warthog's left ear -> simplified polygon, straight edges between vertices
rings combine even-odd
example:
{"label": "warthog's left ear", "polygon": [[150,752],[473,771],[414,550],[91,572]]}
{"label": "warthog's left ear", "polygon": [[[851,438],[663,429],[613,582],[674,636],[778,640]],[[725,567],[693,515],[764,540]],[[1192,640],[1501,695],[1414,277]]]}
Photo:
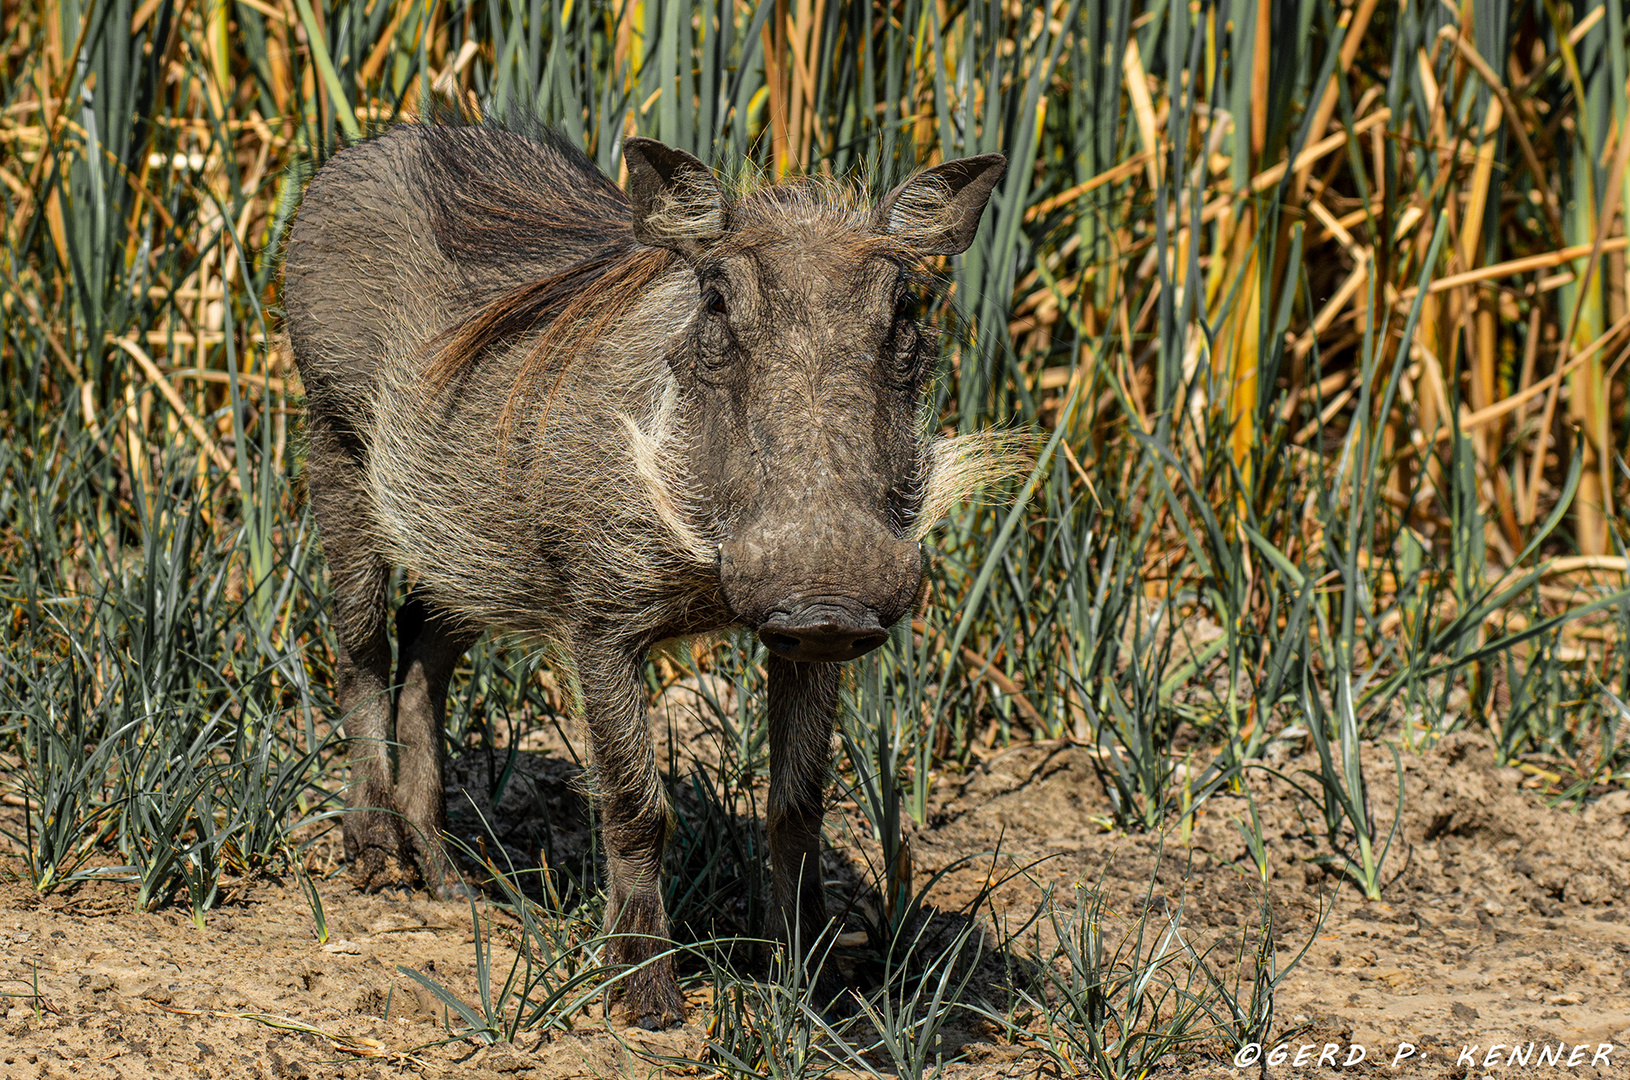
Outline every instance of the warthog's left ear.
{"label": "warthog's left ear", "polygon": [[622,154],[628,169],[627,193],[632,207],[634,237],[642,244],[672,249],[693,256],[724,233],[728,219],[724,192],[710,170],[697,157],[649,138],[633,137],[625,141]]}
{"label": "warthog's left ear", "polygon": [[992,153],[948,162],[918,174],[888,193],[877,209],[877,225],[880,231],[908,238],[926,255],[952,255],[961,253],[971,245],[990,194],[1008,167],[1004,155]]}

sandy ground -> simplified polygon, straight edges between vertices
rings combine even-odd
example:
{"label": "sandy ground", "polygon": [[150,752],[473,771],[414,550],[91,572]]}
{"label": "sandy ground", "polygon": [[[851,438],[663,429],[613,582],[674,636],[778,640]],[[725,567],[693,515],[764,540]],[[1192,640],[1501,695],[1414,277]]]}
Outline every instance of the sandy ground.
{"label": "sandy ground", "polygon": [[[1312,938],[1308,952],[1277,993],[1275,1029],[1294,1031],[1285,1062],[1238,1069],[1225,1059],[1165,1062],[1158,1076],[1289,1076],[1375,1073],[1428,1077],[1630,1076],[1630,827],[1630,793],[1617,793],[1578,813],[1548,809],[1516,769],[1497,769],[1482,737],[1459,733],[1421,756],[1405,755],[1406,813],[1382,902],[1367,902],[1352,888],[1337,890],[1321,925],[1315,923],[1334,879],[1307,859],[1320,851],[1323,819],[1302,820],[1288,784],[1260,775],[1252,782],[1269,847],[1270,893],[1283,965]],[[470,908],[410,895],[358,895],[341,876],[320,885],[331,939],[318,943],[308,902],[294,881],[251,883],[197,927],[178,911],[132,912],[130,893],[111,886],[42,898],[12,877],[0,898],[0,1080],[46,1077],[157,1077],[644,1076],[659,1071],[653,1056],[699,1056],[707,1036],[696,1021],[664,1033],[631,1031],[591,1014],[573,1032],[490,1047],[448,1039],[442,1004],[397,968],[422,970],[472,1001],[477,993]],[[1067,893],[1078,880],[1102,889],[1110,915],[1124,924],[1140,910],[1177,911],[1196,940],[1224,940],[1248,929],[1259,909],[1258,873],[1233,822],[1250,814],[1244,796],[1221,795],[1208,802],[1189,838],[1130,836],[1103,828],[1104,795],[1088,749],[1057,744],[1020,746],[995,755],[969,774],[937,784],[928,821],[909,835],[917,882],[971,854],[936,885],[929,899],[943,911],[967,903],[992,873],[1035,864],[997,889],[988,909],[999,919],[1023,919],[1049,884]],[[569,761],[541,750],[520,756],[527,801],[564,824],[547,841],[566,848],[586,842]],[[1004,1041],[993,1026],[951,1025],[964,1059],[947,1070],[950,1077],[1055,1075],[1040,1054]],[[1378,748],[1369,762],[1376,821],[1390,824],[1396,797],[1390,755]],[[840,893],[861,853],[839,850],[829,868]],[[1535,1043],[1528,1065],[1506,1064],[1514,1043],[1521,1051]],[[1356,1043],[1366,1058],[1348,1070],[1328,1066],[1351,1057]],[[1278,765],[1289,774],[1313,762],[1292,756]],[[1537,1064],[1543,1047],[1563,1062]],[[1415,1053],[1391,1067],[1405,1042]],[[487,766],[460,772],[463,783]]]}

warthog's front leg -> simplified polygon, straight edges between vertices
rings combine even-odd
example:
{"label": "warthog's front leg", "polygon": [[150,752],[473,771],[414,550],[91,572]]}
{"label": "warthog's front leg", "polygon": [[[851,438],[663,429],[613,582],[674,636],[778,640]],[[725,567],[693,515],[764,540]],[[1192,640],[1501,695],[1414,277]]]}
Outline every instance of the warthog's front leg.
{"label": "warthog's front leg", "polygon": [[[812,955],[818,960],[825,952],[828,923],[821,866],[821,835],[831,754],[831,739],[838,709],[841,673],[839,663],[796,663],[771,655],[768,661],[768,707],[771,777],[767,822],[775,901],[781,915],[783,939],[794,952],[794,963]],[[825,988],[837,989],[837,980],[831,971],[825,971],[821,980]]]}
{"label": "warthog's front leg", "polygon": [[659,955],[672,947],[661,892],[662,860],[671,825],[671,813],[657,768],[650,739],[647,703],[640,675],[645,653],[596,642],[580,642],[574,651],[585,719],[593,744],[596,787],[607,860],[608,882],[607,933],[615,935],[611,951],[616,962],[638,968],[624,979],[624,999],[630,1021],[650,1030],[683,1020],[684,1004],[670,958]]}

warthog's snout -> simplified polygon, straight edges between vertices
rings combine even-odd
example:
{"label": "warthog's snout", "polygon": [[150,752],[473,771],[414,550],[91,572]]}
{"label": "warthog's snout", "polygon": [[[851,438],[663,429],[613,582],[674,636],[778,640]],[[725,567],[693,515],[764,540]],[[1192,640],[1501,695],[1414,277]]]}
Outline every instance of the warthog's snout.
{"label": "warthog's snout", "polygon": [[720,583],[736,617],[755,631],[769,650],[784,659],[801,662],[840,662],[853,660],[883,645],[889,628],[908,611],[922,581],[922,558],[919,544],[897,537],[864,514],[822,514],[800,517],[789,512],[766,517],[720,548]]}
{"label": "warthog's snout", "polygon": [[813,661],[836,662],[852,660],[881,646],[888,637],[875,611],[842,599],[824,599],[804,605],[792,612],[776,611],[758,629],[758,637],[770,650],[785,659],[803,662]]}

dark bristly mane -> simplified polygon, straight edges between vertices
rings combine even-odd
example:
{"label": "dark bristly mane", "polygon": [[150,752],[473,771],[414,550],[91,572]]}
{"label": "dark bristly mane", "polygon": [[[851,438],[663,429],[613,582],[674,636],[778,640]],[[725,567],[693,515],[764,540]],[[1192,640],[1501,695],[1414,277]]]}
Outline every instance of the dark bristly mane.
{"label": "dark bristly mane", "polygon": [[589,259],[610,247],[631,242],[631,212],[625,194],[568,138],[539,123],[524,124],[521,131],[511,130],[505,122],[465,123],[438,114],[422,126],[423,150],[419,158],[419,186],[429,200],[435,238],[443,253],[459,264],[477,271],[487,267],[532,263],[558,264]]}
{"label": "dark bristly mane", "polygon": [[[443,108],[424,125],[420,184],[430,201],[432,227],[440,251],[466,270],[470,313],[429,344],[434,355],[424,375],[428,391],[440,394],[491,351],[542,330],[525,359],[505,409],[505,425],[521,397],[553,371],[556,385],[567,367],[626,313],[650,282],[671,263],[672,252],[639,246],[633,239],[631,211],[625,194],[570,140],[526,115],[481,123]],[[508,265],[523,270],[527,265],[560,267],[520,284],[493,284],[489,268]]]}
{"label": "dark bristly mane", "polygon": [[646,287],[676,258],[668,250],[636,246],[630,238],[626,245],[593,256],[546,277],[519,285],[488,301],[435,342],[435,356],[426,373],[427,386],[434,394],[443,391],[489,351],[542,328],[543,332],[528,350],[505,412],[507,417],[520,395],[535,387],[549,371],[554,371],[556,385],[570,363],[590,347],[635,304]]}

